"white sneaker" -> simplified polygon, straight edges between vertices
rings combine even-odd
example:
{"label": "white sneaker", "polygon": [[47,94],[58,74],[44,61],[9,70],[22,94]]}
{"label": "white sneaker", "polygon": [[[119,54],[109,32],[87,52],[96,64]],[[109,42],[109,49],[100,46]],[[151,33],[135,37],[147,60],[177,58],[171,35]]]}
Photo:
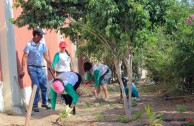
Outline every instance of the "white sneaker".
{"label": "white sneaker", "polygon": [[136,101],[139,102],[140,102],[140,98],[136,98]]}

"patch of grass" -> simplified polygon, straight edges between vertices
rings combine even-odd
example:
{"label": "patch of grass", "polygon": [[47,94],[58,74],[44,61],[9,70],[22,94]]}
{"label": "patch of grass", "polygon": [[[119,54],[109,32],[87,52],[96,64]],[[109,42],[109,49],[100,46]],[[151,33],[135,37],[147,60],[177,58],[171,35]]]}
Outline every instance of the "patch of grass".
{"label": "patch of grass", "polygon": [[138,106],[137,105],[136,99],[132,99],[132,107]]}
{"label": "patch of grass", "polygon": [[165,116],[163,112],[162,114],[158,114],[156,117],[156,119],[163,120],[164,120]]}
{"label": "patch of grass", "polygon": [[100,113],[98,113],[95,117],[96,120],[99,121],[103,121],[104,119],[104,115]]}
{"label": "patch of grass", "polygon": [[114,87],[107,85],[107,90],[110,92],[116,92],[116,91],[115,87]]}
{"label": "patch of grass", "polygon": [[143,111],[139,111],[135,113],[132,115],[132,120],[134,121],[140,119],[144,113]]}
{"label": "patch of grass", "polygon": [[92,106],[90,103],[86,102],[79,107],[83,109],[89,108],[93,107]]}
{"label": "patch of grass", "polygon": [[117,118],[118,121],[122,123],[128,123],[129,121],[128,117],[125,115],[118,115]]}
{"label": "patch of grass", "polygon": [[176,110],[180,112],[181,113],[185,112],[186,110],[187,112],[187,107],[184,105],[176,105]]}

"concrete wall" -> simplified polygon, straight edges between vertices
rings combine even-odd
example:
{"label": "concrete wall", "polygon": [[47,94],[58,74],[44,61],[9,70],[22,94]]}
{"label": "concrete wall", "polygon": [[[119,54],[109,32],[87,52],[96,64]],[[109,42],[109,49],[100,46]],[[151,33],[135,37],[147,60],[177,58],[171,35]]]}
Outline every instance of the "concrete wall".
{"label": "concrete wall", "polygon": [[0,106],[0,110],[4,110],[4,111],[8,110],[12,110],[13,107],[19,107],[21,102],[20,101],[19,92],[16,81],[15,81],[14,77],[17,77],[17,70],[16,61],[15,48],[14,31],[13,26],[9,21],[9,19],[13,17],[12,8],[12,0],[1,0],[0,3],[0,13],[1,11],[0,22],[1,26],[0,33],[0,38],[1,63],[2,69],[1,67],[2,79],[3,80],[1,83],[0,93],[2,96],[1,102],[2,106]]}

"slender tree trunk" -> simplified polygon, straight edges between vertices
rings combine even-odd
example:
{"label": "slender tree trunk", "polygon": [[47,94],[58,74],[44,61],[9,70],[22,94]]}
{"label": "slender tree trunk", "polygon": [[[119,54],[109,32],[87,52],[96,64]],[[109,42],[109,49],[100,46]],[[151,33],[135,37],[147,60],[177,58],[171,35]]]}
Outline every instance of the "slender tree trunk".
{"label": "slender tree trunk", "polygon": [[127,98],[124,90],[124,86],[121,78],[121,67],[122,63],[116,56],[114,59],[114,62],[116,70],[117,75],[119,80],[120,86],[122,93],[123,100],[124,102],[124,106],[125,114],[129,116],[130,115],[130,111],[129,110]]}
{"label": "slender tree trunk", "polygon": [[131,96],[132,92],[132,88],[131,84],[132,80],[132,57],[131,52],[130,50],[128,54],[126,58],[125,56],[124,62],[127,68],[128,82],[130,83],[127,83],[128,89],[129,89],[128,102],[129,113],[131,116],[132,106],[132,97]]}

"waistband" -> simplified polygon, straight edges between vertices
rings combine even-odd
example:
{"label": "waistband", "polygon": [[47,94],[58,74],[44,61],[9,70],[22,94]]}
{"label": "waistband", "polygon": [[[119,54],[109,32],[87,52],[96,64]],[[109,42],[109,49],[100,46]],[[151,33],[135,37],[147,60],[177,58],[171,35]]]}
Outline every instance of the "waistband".
{"label": "waistband", "polygon": [[41,66],[31,65],[27,65],[30,66],[37,68],[42,68],[47,66]]}

